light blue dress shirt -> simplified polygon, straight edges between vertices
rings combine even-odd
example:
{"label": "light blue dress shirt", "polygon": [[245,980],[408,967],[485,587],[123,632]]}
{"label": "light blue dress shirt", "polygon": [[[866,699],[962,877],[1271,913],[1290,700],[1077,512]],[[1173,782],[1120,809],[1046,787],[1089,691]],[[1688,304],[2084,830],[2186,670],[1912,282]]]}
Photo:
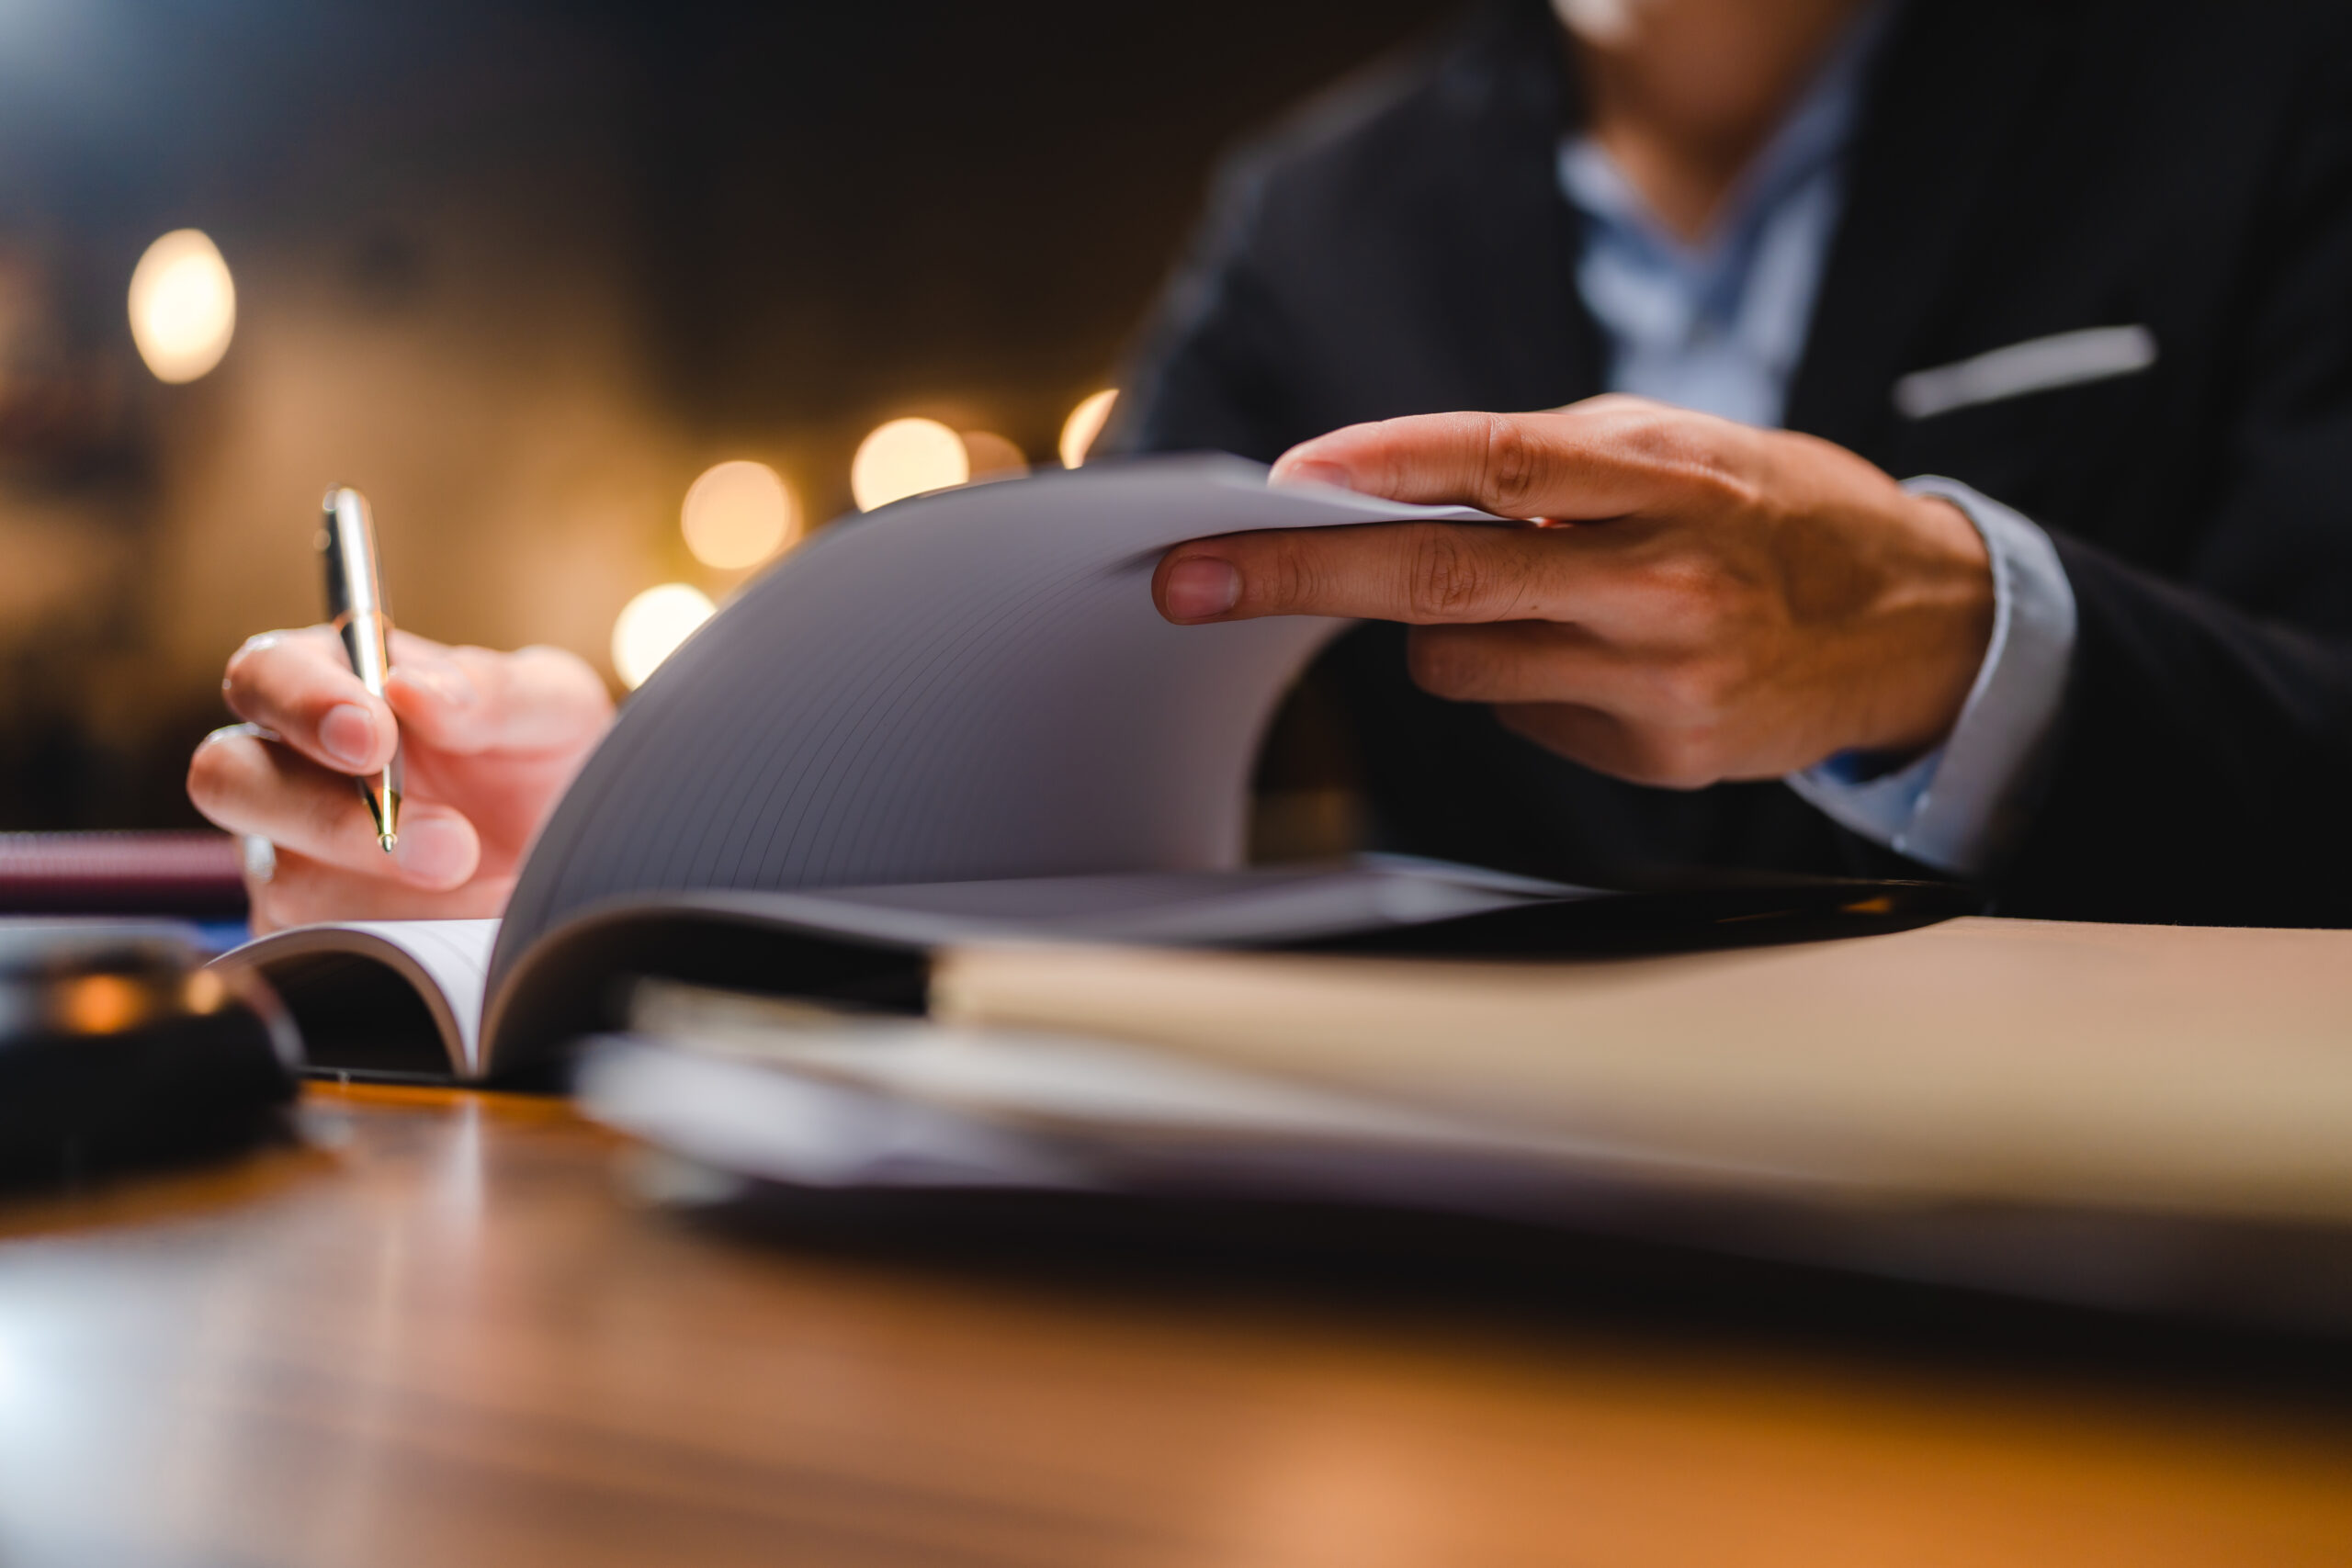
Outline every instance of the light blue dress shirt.
{"label": "light blue dress shirt", "polygon": [[[1781,424],[1842,204],[1844,162],[1869,62],[1892,18],[1893,6],[1880,4],[1856,24],[1736,186],[1705,241],[1688,245],[1663,224],[1600,145],[1588,134],[1568,137],[1558,154],[1558,181],[1584,221],[1577,286],[1611,349],[1608,388],[1767,427]],[[1786,777],[1791,788],[1836,821],[1921,863],[1962,875],[1984,872],[2013,837],[2013,820],[2062,704],[2076,625],[2075,598],[2051,539],[2030,520],[1952,480],[1921,477],[1905,487],[1955,504],[1981,533],[1991,558],[1996,592],[1995,625],[1988,650],[1959,719],[1941,747],[1894,772],[1871,776],[1867,760],[1845,754]]]}

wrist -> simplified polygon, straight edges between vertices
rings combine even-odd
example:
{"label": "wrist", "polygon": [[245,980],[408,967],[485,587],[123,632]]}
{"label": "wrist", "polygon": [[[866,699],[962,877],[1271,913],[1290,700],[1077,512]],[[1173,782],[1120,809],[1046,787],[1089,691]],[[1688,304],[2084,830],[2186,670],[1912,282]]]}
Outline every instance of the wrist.
{"label": "wrist", "polygon": [[1990,549],[1973,523],[1959,506],[1937,495],[1907,494],[1909,530],[1920,547],[1897,598],[1896,619],[1904,633],[1885,667],[1893,686],[1872,734],[1857,747],[1893,759],[1915,759],[1944,742],[1962,716],[1982,669],[1994,635],[1998,600]]}

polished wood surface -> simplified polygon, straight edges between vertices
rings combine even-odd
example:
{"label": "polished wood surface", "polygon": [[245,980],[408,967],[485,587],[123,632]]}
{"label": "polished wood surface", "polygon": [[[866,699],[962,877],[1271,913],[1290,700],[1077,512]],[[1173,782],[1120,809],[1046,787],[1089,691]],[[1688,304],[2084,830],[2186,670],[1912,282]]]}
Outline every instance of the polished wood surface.
{"label": "polished wood surface", "polygon": [[1125,1291],[729,1238],[632,1201],[619,1175],[631,1153],[555,1101],[458,1093],[313,1089],[302,1112],[308,1142],[202,1173],[124,1182],[82,1197],[0,1201],[0,1562],[19,1565],[612,1563],[1078,1564],[2340,1564],[2352,1560],[2352,1414],[2324,1401],[2159,1378],[2075,1377],[2044,1364],[1974,1364],[1537,1317],[1497,1318],[1272,1294]]}

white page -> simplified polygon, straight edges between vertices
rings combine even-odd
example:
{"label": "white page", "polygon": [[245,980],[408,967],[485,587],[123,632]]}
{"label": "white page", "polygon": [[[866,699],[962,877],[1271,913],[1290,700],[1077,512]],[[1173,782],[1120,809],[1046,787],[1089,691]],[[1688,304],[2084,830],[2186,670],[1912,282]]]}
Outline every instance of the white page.
{"label": "white page", "polygon": [[494,919],[351,921],[295,927],[254,940],[215,960],[214,964],[255,968],[266,975],[273,961],[322,953],[347,953],[376,959],[402,975],[418,992],[446,1038],[458,1043],[457,1057],[469,1073],[480,1068],[480,1027],[491,957],[501,921]]}
{"label": "white page", "polygon": [[[928,947],[968,941],[1073,940],[1184,944],[1300,940],[1477,914],[1541,899],[1599,896],[1589,890],[1416,857],[1374,855],[1331,866],[1058,877],[751,894],[718,892],[660,897],[658,908],[715,911],[910,947]],[[218,961],[267,970],[274,960],[329,951],[369,957],[397,969],[415,987],[469,1072],[479,1071],[487,976],[499,920],[340,921],[296,928],[251,942]]]}
{"label": "white page", "polygon": [[1342,623],[1288,617],[1195,628],[1168,626],[1149,603],[1148,580],[1159,554],[1184,539],[1227,532],[1420,519],[1495,522],[1476,512],[1389,503],[1323,487],[1265,488],[1263,468],[1229,457],[1148,459],[922,497],[831,526],[749,587],[668,660],[635,696],[544,829],[510,905],[492,985],[540,933],[586,907],[625,896],[701,889],[764,890],[1098,873],[1220,870],[1240,863],[1247,778],[1261,731],[1289,680]]}

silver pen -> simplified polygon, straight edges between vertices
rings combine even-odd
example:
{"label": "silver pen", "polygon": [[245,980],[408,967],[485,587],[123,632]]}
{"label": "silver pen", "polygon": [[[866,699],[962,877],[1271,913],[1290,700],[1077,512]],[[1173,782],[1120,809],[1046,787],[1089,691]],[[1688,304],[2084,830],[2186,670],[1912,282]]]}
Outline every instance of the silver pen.
{"label": "silver pen", "polygon": [[[364,496],[349,487],[337,487],[326,492],[317,546],[323,558],[328,617],[340,637],[352,669],[370,693],[382,699],[390,663],[389,643],[391,624],[384,597],[369,506]],[[397,744],[382,772],[355,781],[369,809],[382,850],[390,853],[397,844],[397,822],[402,786],[401,760]]]}

